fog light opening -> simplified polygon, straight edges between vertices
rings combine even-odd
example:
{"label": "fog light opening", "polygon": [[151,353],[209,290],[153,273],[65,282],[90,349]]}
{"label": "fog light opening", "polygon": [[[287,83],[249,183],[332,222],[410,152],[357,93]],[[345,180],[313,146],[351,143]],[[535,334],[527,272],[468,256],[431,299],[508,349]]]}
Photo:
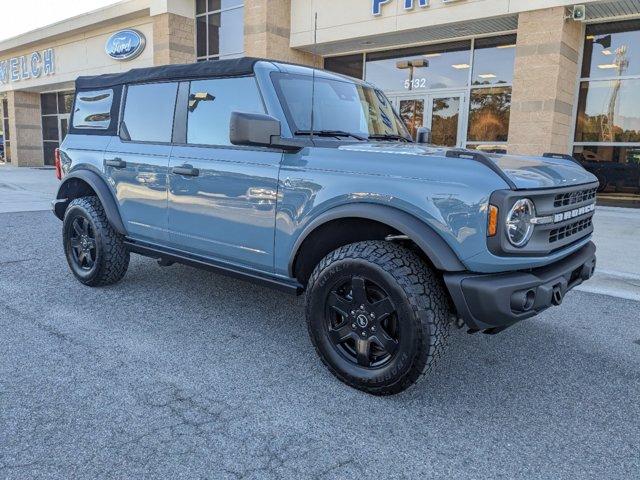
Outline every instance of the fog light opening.
{"label": "fog light opening", "polygon": [[511,307],[513,311],[521,312],[525,312],[530,311],[533,307],[535,303],[536,293],[535,289],[531,289],[526,291],[520,291],[513,294],[511,298]]}

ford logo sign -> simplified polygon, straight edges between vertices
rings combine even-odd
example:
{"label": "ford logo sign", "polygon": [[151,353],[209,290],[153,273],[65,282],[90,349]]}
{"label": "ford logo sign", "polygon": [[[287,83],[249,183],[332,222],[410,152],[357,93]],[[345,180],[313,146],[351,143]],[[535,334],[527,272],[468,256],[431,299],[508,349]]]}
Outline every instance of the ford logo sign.
{"label": "ford logo sign", "polygon": [[110,36],[105,46],[106,53],[112,58],[116,60],[123,61],[132,60],[141,54],[144,49],[146,44],[146,40],[143,34],[136,30],[129,29],[119,31]]}

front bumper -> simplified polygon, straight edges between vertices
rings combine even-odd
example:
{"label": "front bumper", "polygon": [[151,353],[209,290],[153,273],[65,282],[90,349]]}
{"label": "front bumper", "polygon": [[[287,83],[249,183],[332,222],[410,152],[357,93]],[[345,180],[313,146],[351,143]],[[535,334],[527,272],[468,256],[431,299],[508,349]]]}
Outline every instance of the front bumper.
{"label": "front bumper", "polygon": [[595,245],[590,242],[584,247],[567,257],[550,265],[526,271],[492,274],[476,274],[468,272],[444,273],[444,279],[458,314],[472,330],[481,330],[498,331],[520,321],[534,316],[553,305],[559,305],[566,293],[592,276],[596,266]]}

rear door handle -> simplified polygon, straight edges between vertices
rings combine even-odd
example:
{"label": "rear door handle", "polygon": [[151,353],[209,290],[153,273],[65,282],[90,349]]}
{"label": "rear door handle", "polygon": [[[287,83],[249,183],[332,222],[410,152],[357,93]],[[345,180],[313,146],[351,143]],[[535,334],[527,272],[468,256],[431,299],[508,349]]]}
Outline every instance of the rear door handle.
{"label": "rear door handle", "polygon": [[119,169],[125,168],[127,163],[120,158],[116,157],[117,158],[109,159],[105,160],[105,165],[111,167]]}
{"label": "rear door handle", "polygon": [[191,176],[195,177],[199,176],[199,169],[188,166],[182,166],[180,167],[175,167],[172,169],[172,173],[178,175],[187,176]]}

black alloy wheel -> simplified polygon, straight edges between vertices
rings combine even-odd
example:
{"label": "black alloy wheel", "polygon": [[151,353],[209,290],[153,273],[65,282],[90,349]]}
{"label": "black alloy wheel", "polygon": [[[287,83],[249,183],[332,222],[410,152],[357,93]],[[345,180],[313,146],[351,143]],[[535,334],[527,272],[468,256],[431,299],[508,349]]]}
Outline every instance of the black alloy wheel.
{"label": "black alloy wheel", "polygon": [[306,314],[310,337],[322,361],[338,379],[355,388],[377,395],[388,395],[398,393],[408,388],[431,370],[444,350],[450,322],[450,302],[441,278],[413,251],[391,242],[379,241],[364,241],[340,247],[322,259],[308,280]]}
{"label": "black alloy wheel", "polygon": [[125,274],[129,265],[130,255],[124,243],[124,237],[113,229],[100,202],[97,197],[81,197],[71,201],[65,212],[63,224],[63,244],[68,264],[75,277],[82,283],[89,286],[102,286],[114,284],[120,280]]}
{"label": "black alloy wheel", "polygon": [[395,306],[386,291],[370,279],[362,276],[353,276],[348,281],[339,283],[330,291],[326,303],[326,319],[329,337],[335,349],[349,361],[364,368],[377,368],[389,362],[398,351],[399,335],[399,325]]}
{"label": "black alloy wheel", "polygon": [[72,257],[76,268],[84,272],[89,272],[95,268],[96,260],[97,248],[95,232],[88,219],[82,216],[77,216],[73,221],[71,225],[70,243],[72,252]]}

